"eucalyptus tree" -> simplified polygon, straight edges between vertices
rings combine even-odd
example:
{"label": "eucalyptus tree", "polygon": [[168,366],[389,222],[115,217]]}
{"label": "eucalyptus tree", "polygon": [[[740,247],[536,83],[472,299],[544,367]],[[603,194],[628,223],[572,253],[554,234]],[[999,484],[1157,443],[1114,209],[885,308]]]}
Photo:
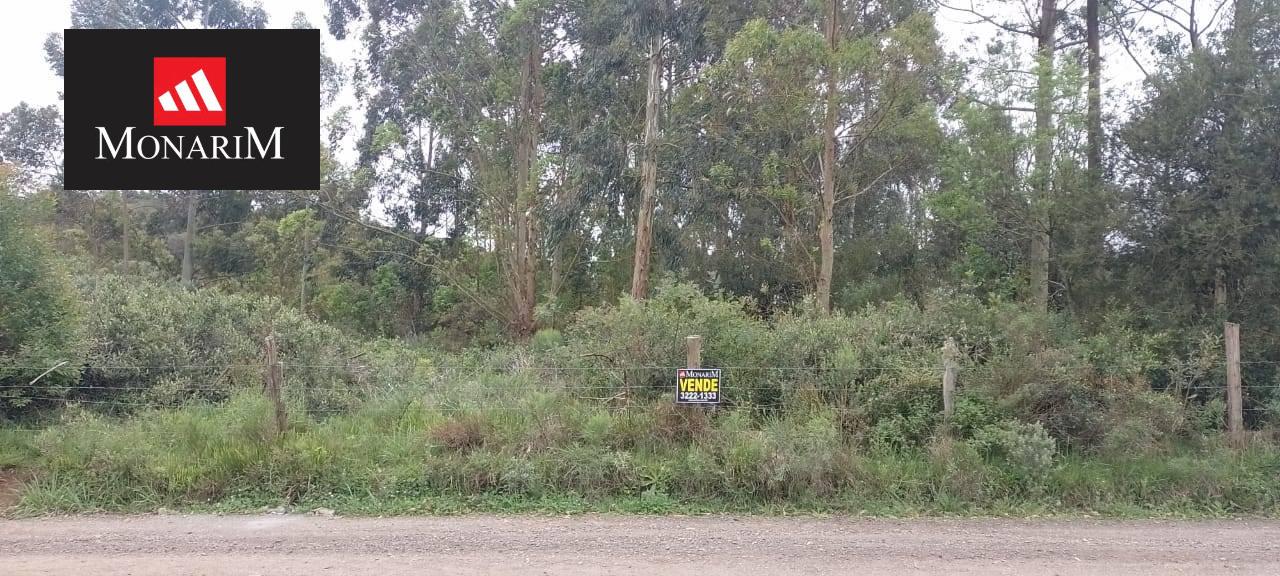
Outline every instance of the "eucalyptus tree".
{"label": "eucalyptus tree", "polygon": [[651,259],[652,237],[652,223],[657,191],[659,122],[662,93],[663,51],[666,33],[676,5],[668,0],[640,0],[627,3],[632,34],[647,45],[647,67],[641,167],[641,193],[640,206],[636,217],[631,296],[637,299],[643,299],[647,296]]}
{"label": "eucalyptus tree", "polygon": [[1100,0],[1086,0],[1085,16],[1086,28],[1086,46],[1088,78],[1087,129],[1087,160],[1088,184],[1095,193],[1102,183],[1102,142],[1104,137],[1102,123],[1102,93],[1101,89],[1102,71]]}
{"label": "eucalyptus tree", "polygon": [[[419,226],[445,225],[455,235],[467,230],[474,245],[493,252],[501,273],[505,306],[494,305],[486,295],[455,279],[450,282],[507,322],[514,337],[527,339],[535,328],[540,221],[543,209],[544,150],[552,146],[542,140],[545,99],[544,78],[569,57],[564,48],[565,10],[558,4],[536,0],[490,3],[432,0],[410,3],[382,0],[330,0],[330,30],[341,39],[356,21],[367,21],[363,36],[368,54],[366,133],[361,142],[361,165],[374,185],[390,181],[389,190],[403,190],[406,178],[416,194],[407,203],[415,209],[410,215]],[[437,260],[431,266],[446,277],[460,274]]]}
{"label": "eucalyptus tree", "polygon": [[[710,248],[760,267],[748,273],[772,270],[771,279],[758,276],[751,282],[762,286],[761,298],[794,293],[798,286],[815,295],[818,309],[830,312],[839,236],[849,261],[867,262],[849,251],[868,225],[898,209],[906,190],[919,185],[932,168],[930,148],[940,142],[936,103],[942,94],[942,55],[931,15],[913,2],[850,4],[831,0],[819,7],[812,4],[749,22],[729,43],[724,58],[711,69],[698,96],[713,157],[703,187],[709,194],[726,196],[724,215],[730,231],[713,242]],[[859,277],[859,270],[845,270],[846,281]],[[864,206],[868,214],[859,216],[855,207]]]}
{"label": "eucalyptus tree", "polygon": [[[572,72],[566,80],[573,89],[562,96],[563,105],[548,110],[549,115],[564,112],[566,137],[561,139],[575,202],[555,212],[579,218],[573,244],[590,246],[589,250],[572,249],[569,253],[587,255],[563,259],[578,265],[599,298],[611,299],[622,291],[643,299],[655,269],[678,273],[692,261],[702,259],[687,225],[701,216],[692,207],[702,200],[688,194],[690,184],[703,173],[698,118],[686,116],[679,103],[698,85],[708,67],[718,60],[729,39],[749,20],[779,8],[778,3],[759,1],[678,0],[630,1],[592,0],[566,3],[574,24],[568,34],[576,49]],[[552,250],[562,251],[568,244],[555,243]]]}

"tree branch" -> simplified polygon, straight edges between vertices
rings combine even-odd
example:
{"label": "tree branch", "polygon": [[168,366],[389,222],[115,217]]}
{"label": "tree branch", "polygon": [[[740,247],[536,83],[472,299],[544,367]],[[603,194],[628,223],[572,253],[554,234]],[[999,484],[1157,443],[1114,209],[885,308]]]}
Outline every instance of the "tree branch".
{"label": "tree branch", "polygon": [[968,96],[968,99],[976,103],[990,108],[1004,111],[1033,113],[1037,111],[1032,107],[999,104],[986,101],[973,96]]}
{"label": "tree branch", "polygon": [[1037,31],[1019,28],[1010,24],[995,21],[993,17],[979,13],[970,1],[969,8],[951,6],[940,0],[935,0],[938,5],[943,8],[954,11],[970,14],[979,19],[971,22],[964,22],[964,24],[969,25],[980,23],[987,23],[1009,32],[1028,36],[1034,38],[1039,36]]}
{"label": "tree branch", "polygon": [[1143,8],[1147,12],[1157,15],[1180,28],[1193,36],[1198,36],[1197,32],[1193,30],[1176,18],[1160,11],[1155,9],[1159,1],[1144,3],[1143,0],[1133,0],[1135,4]]}
{"label": "tree branch", "polygon": [[1150,74],[1131,50],[1130,42],[1122,26],[1116,28],[1119,37],[1120,37],[1122,46],[1133,62],[1143,74],[1145,79],[1150,79]]}
{"label": "tree branch", "polygon": [[867,192],[886,176],[894,170],[894,166],[891,165],[870,183],[859,191],[836,199],[835,203],[838,204],[848,200],[854,199]]}

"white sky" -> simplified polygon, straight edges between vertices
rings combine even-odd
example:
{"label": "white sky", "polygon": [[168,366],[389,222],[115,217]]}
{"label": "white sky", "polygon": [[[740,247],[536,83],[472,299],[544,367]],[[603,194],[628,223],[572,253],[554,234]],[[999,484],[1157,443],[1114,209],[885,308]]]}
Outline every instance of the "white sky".
{"label": "white sky", "polygon": [[[43,44],[48,34],[61,31],[70,26],[70,0],[0,0],[0,111],[6,111],[23,101],[36,105],[57,104],[57,95],[61,87],[61,79],[54,74],[45,60]],[[314,26],[325,30],[325,0],[261,0],[269,15],[271,28],[289,28],[295,13],[303,12]],[[344,63],[356,46],[345,55],[331,54]],[[325,33],[326,44],[331,44],[334,40]]]}
{"label": "white sky", "polygon": [[[43,43],[48,34],[62,30],[70,24],[70,0],[0,0],[0,113],[24,101],[36,105],[56,104],[61,81],[50,69],[44,57]],[[326,51],[329,56],[348,69],[358,60],[362,50],[356,34],[349,35],[347,40],[339,43],[326,32],[324,0],[260,0],[268,13],[271,28],[289,28],[295,12],[303,12],[314,26],[321,28]],[[1108,42],[1104,49],[1106,80],[1103,90],[1114,89],[1129,93],[1141,83],[1141,76],[1137,68],[1118,46]],[[938,24],[949,50],[964,52],[981,48],[981,44],[965,47],[963,39],[973,33],[983,38],[991,36],[992,27],[984,25],[966,26],[973,17],[941,9],[938,14]],[[349,86],[335,104],[357,107]],[[351,119],[358,124],[364,114],[354,110]]]}
{"label": "white sky", "polygon": [[44,58],[43,41],[49,33],[62,30],[70,25],[69,1],[50,1],[0,0],[0,83],[0,111],[7,111],[22,101],[42,105],[56,102],[61,83],[50,69]]}

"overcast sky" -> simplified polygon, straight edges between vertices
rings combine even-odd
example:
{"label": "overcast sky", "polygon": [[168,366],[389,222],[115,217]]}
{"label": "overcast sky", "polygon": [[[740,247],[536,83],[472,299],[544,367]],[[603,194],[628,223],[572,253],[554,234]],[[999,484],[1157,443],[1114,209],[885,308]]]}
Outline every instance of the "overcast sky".
{"label": "overcast sky", "polygon": [[[24,101],[36,105],[56,104],[62,80],[52,73],[44,57],[43,43],[48,34],[62,30],[70,24],[70,0],[0,0],[0,113]],[[295,12],[303,12],[314,26],[325,29],[325,0],[261,0],[269,15],[271,28],[289,28]],[[938,26],[944,37],[947,48],[952,51],[971,50],[982,46],[965,46],[964,37],[977,33],[980,37],[990,36],[991,26],[966,26],[965,21],[973,19],[963,14],[942,10],[938,16]],[[1141,82],[1139,70],[1119,48],[1107,45],[1104,56],[1106,63],[1106,89],[1131,90]],[[327,53],[341,64],[348,67],[359,58],[361,47],[353,34],[340,44],[326,33],[322,33]],[[354,103],[349,91],[337,101],[337,105],[350,105]],[[353,119],[358,120],[362,114],[356,114]]]}
{"label": "overcast sky", "polygon": [[[37,105],[57,103],[57,95],[61,87],[61,79],[54,75],[45,60],[43,44],[48,34],[61,31],[70,25],[70,0],[0,0],[0,95],[0,111],[5,111],[23,101]],[[314,26],[324,28],[325,0],[264,0],[262,4],[270,16],[270,28],[289,28],[295,13],[303,12]],[[332,43],[333,38],[326,38],[327,43]]]}
{"label": "overcast sky", "polygon": [[68,1],[47,1],[29,2],[18,0],[0,0],[0,55],[0,110],[7,111],[20,102],[25,101],[34,104],[56,103],[60,80],[54,76],[44,58],[43,43],[47,34],[67,28],[70,20]]}

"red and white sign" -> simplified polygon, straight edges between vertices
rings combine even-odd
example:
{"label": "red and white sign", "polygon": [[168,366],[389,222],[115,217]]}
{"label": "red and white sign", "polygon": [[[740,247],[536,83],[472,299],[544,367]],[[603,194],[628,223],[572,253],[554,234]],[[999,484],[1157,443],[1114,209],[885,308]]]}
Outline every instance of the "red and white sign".
{"label": "red and white sign", "polygon": [[154,62],[153,85],[153,117],[155,126],[226,126],[226,59],[222,57],[155,57]]}

